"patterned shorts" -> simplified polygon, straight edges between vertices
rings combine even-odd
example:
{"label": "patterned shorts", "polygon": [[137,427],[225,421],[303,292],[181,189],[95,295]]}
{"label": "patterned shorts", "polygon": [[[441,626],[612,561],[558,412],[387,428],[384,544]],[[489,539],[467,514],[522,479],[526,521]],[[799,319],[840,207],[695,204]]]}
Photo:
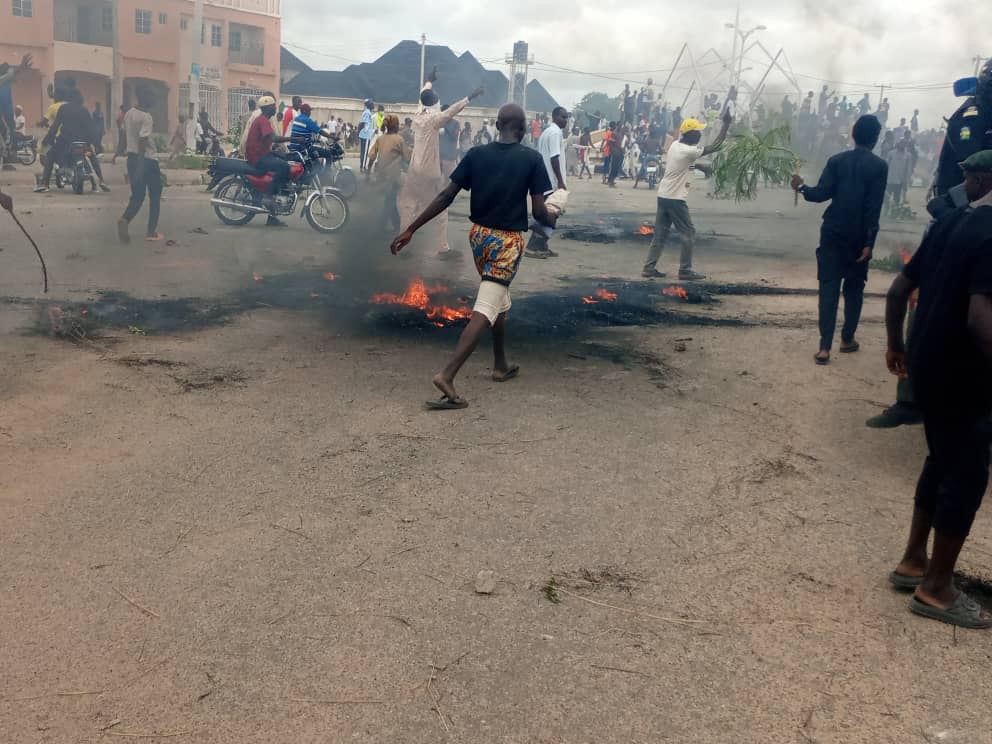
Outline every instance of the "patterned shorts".
{"label": "patterned shorts", "polygon": [[509,286],[516,274],[522,257],[525,243],[522,232],[491,229],[476,224],[472,226],[469,237],[475,263],[478,272],[483,279]]}

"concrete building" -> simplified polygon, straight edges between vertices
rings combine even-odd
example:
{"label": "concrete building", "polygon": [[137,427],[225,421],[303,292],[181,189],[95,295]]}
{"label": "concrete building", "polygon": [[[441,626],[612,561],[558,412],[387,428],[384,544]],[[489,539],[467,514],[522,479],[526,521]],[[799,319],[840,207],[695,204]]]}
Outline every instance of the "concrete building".
{"label": "concrete building", "polygon": [[[280,85],[280,0],[204,0],[204,21],[201,30],[193,29],[194,0],[117,0],[119,25],[119,65],[124,105],[131,103],[136,88],[142,84],[156,91],[158,102],[153,114],[157,130],[164,134],[174,128],[179,113],[187,110],[194,41],[199,34],[201,77],[200,103],[222,130],[246,110],[247,99],[266,90],[277,91]],[[12,91],[15,103],[23,106],[29,123],[37,122],[49,104],[48,87],[73,77],[91,109],[98,100],[106,111],[111,100],[114,64],[114,4],[111,0],[0,0],[0,60],[17,65],[24,54],[32,54],[35,69],[18,77]]]}

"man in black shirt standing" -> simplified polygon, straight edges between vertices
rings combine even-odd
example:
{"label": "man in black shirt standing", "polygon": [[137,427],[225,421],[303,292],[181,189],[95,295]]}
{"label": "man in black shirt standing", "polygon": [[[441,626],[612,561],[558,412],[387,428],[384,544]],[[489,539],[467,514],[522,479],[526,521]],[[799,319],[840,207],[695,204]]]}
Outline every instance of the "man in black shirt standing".
{"label": "man in black shirt standing", "polygon": [[[917,486],[912,522],[904,558],[888,578],[896,587],[916,590],[909,609],[918,614],[968,628],[992,628],[992,617],[972,599],[952,585],[955,565],[988,485],[989,453],[988,417],[992,410],[992,386],[988,385],[992,368],[992,149],[974,154],[961,164],[969,206],[947,213],[934,224],[914,257],[892,284],[887,297],[886,324],[888,337],[887,366],[898,377],[910,376],[923,419],[929,452]],[[920,294],[908,355],[904,344],[903,327],[909,296],[919,286]],[[928,561],[927,544],[931,530],[935,534],[932,555]]]}
{"label": "man in black shirt standing", "polygon": [[540,223],[554,227],[556,219],[545,205],[544,194],[552,189],[541,154],[521,144],[525,133],[525,113],[517,104],[507,104],[500,109],[496,125],[498,136],[495,142],[471,149],[451,174],[451,182],[410,226],[391,243],[391,252],[396,255],[411,241],[415,232],[447,209],[462,189],[471,191],[470,218],[473,224],[469,236],[476,268],[481,278],[479,291],[470,321],[462,333],[453,356],[443,370],[434,376],[433,383],[443,395],[440,401],[427,401],[428,407],[434,409],[462,409],[469,405],[455,390],[454,378],[488,329],[492,328],[494,355],[493,381],[502,382],[516,377],[520,367],[508,365],[505,354],[505,326],[507,313],[511,306],[509,287],[516,273],[524,251],[524,232],[528,229],[527,196],[531,198],[533,217]]}
{"label": "man in black shirt standing", "polygon": [[820,346],[815,358],[817,364],[829,364],[841,290],[844,295],[844,324],[842,329],[840,352],[853,353],[860,348],[855,336],[861,313],[868,268],[879,227],[879,218],[884,200],[888,168],[883,160],[872,153],[881,131],[881,125],[877,118],[869,115],[861,117],[855,124],[852,133],[856,148],[829,158],[816,187],[806,186],[800,176],[793,175],[792,186],[809,202],[821,203],[830,200],[831,204],[824,213],[817,256],[819,288],[819,314]]}

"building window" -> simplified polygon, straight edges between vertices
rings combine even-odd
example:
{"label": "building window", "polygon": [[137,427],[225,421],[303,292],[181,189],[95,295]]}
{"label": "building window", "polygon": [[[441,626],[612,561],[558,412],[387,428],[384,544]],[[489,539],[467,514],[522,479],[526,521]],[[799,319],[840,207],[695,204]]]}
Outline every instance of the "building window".
{"label": "building window", "polygon": [[114,26],[114,14],[113,7],[103,7],[101,14],[101,27],[103,32],[112,34]]}
{"label": "building window", "polygon": [[212,24],[211,29],[211,46],[216,47],[222,47],[222,26],[216,24]]}
{"label": "building window", "polygon": [[184,31],[188,30],[189,22],[187,18],[186,17],[182,17],[180,21],[180,31]]}
{"label": "building window", "polygon": [[240,31],[229,31],[229,51],[236,52],[240,52],[242,47],[242,35]]}
{"label": "building window", "polygon": [[152,12],[147,10],[139,10],[141,9],[135,11],[135,29],[137,34],[151,34],[152,30]]}
{"label": "building window", "polygon": [[166,13],[159,13],[158,19],[159,25],[166,25],[168,21],[168,18]]}
{"label": "building window", "polygon": [[12,5],[12,11],[14,16],[28,18],[33,17],[33,0],[13,0]]}

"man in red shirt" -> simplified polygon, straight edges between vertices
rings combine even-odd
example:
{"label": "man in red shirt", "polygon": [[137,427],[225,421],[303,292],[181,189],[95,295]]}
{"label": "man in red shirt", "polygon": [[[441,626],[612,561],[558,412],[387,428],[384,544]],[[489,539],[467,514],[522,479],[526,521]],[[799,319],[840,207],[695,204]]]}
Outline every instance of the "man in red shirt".
{"label": "man in red shirt", "polygon": [[293,96],[292,101],[292,106],[287,108],[283,113],[282,128],[282,135],[286,137],[292,125],[292,124],[299,112],[303,102],[301,96]]}
{"label": "man in red shirt", "polygon": [[616,138],[614,130],[616,126],[615,121],[610,123],[603,136],[601,147],[604,156],[603,165],[603,184],[607,183],[611,171],[612,159],[615,149],[614,145]]}
{"label": "man in red shirt", "polygon": [[[272,151],[273,143],[289,142],[290,138],[276,136],[271,120],[276,112],[276,100],[270,96],[263,96],[257,101],[261,114],[255,118],[251,125],[246,139],[245,154],[247,162],[261,173],[272,172],[274,176],[272,192],[276,194],[289,177],[289,163]],[[267,225],[281,227],[286,225],[275,217],[273,202]]]}

